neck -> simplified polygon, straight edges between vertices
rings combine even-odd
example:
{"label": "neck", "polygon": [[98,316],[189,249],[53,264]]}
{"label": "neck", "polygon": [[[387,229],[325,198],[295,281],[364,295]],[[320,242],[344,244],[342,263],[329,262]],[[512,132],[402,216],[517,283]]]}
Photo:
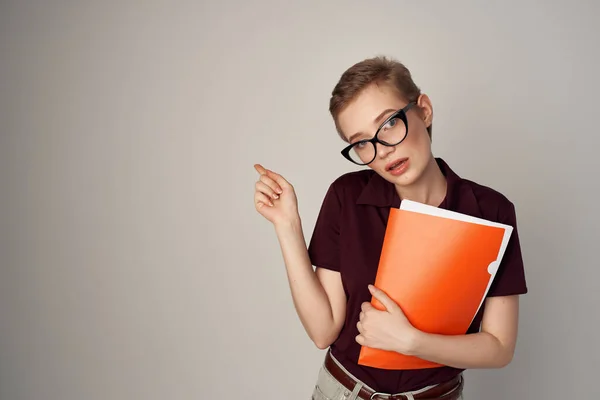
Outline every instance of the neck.
{"label": "neck", "polygon": [[447,184],[446,179],[439,167],[434,157],[431,157],[430,161],[422,175],[417,181],[410,186],[400,186],[396,185],[396,190],[401,199],[406,199],[438,207],[446,197]]}

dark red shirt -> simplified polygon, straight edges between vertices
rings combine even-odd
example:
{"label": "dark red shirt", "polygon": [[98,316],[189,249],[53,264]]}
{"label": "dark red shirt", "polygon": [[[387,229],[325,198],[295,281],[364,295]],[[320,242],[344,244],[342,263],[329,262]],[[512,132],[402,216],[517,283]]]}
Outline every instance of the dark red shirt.
{"label": "dark red shirt", "polygon": [[[413,390],[448,380],[463,371],[449,366],[428,369],[395,371],[357,365],[360,346],[354,339],[358,334],[357,324],[362,303],[371,301],[368,284],[374,284],[390,208],[399,208],[401,201],[393,185],[372,170],[368,169],[344,174],[331,184],[325,196],[309,245],[309,255],[314,266],[340,272],[347,301],[345,322],[339,336],[331,346],[332,354],[356,377],[377,391],[395,393]],[[528,293],[516,222],[515,207],[504,195],[492,189],[462,178],[455,174],[441,158],[435,158],[447,180],[447,194],[439,207],[513,226],[513,232],[501,264],[487,296],[502,296]],[[480,310],[467,333],[479,332],[484,306]]]}

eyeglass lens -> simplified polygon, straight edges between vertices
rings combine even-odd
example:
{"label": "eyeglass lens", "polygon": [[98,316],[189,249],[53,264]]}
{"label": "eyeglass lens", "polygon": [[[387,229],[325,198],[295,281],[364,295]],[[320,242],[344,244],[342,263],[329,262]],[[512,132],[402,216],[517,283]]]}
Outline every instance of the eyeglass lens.
{"label": "eyeglass lens", "polygon": [[[380,141],[388,145],[395,145],[401,142],[405,138],[407,130],[403,120],[399,116],[391,119],[379,129],[377,136]],[[353,161],[360,164],[368,164],[376,157],[376,148],[375,143],[366,141],[358,141],[352,148],[349,154]]]}

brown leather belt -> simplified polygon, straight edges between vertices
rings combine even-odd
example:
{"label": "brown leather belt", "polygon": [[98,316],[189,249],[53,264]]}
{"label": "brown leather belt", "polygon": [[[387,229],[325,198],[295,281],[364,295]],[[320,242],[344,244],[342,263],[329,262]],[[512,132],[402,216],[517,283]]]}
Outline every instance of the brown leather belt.
{"label": "brown leather belt", "polygon": [[[461,374],[451,380],[435,386],[423,392],[413,395],[414,399],[425,400],[458,400],[462,392],[464,385],[464,380]],[[326,354],[324,365],[328,372],[348,390],[353,391],[357,381],[342,370],[332,358],[329,351]],[[397,394],[388,394],[375,392],[363,386],[358,393],[359,397],[366,400],[408,400],[407,395]]]}

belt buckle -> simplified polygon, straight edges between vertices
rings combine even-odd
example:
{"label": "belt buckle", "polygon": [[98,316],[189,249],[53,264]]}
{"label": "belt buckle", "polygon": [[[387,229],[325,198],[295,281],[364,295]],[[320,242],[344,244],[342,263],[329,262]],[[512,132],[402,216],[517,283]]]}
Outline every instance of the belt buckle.
{"label": "belt buckle", "polygon": [[394,394],[379,392],[375,392],[370,396],[369,400],[376,400],[380,399],[385,400],[404,400],[408,398],[404,395],[400,394]]}

